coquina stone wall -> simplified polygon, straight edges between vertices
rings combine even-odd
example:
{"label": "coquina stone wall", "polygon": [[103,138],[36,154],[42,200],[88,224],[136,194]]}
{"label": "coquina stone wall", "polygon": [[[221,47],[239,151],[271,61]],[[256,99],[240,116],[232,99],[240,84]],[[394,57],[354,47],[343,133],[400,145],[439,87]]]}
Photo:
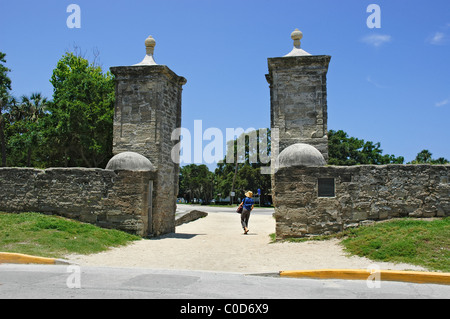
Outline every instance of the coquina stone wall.
{"label": "coquina stone wall", "polygon": [[[276,224],[276,235],[278,239],[293,237],[301,237],[334,233],[339,232],[349,227],[360,225],[371,221],[375,221],[398,217],[439,217],[450,216],[450,165],[364,165],[360,166],[288,167],[279,169],[274,178],[273,188]],[[326,182],[325,189],[319,190],[319,179]],[[320,197],[319,192],[325,192],[330,197]],[[334,185],[334,197],[330,192]]]}
{"label": "coquina stone wall", "polygon": [[149,219],[152,210],[151,203],[155,202],[150,196],[149,189],[151,182],[155,180],[155,172],[147,171],[118,171],[98,169],[76,168],[53,168],[44,170],[21,168],[0,168],[0,212],[38,212],[58,215],[107,228],[114,228],[145,237],[152,231]]}

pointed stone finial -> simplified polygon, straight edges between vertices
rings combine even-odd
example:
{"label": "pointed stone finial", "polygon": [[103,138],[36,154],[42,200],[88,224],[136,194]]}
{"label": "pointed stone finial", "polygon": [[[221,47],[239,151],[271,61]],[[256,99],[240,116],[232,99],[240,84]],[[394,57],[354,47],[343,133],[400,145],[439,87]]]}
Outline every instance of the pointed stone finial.
{"label": "pointed stone finial", "polygon": [[294,47],[299,48],[301,47],[301,43],[300,41],[303,37],[303,33],[297,28],[291,33],[291,37],[293,41],[294,39]]}
{"label": "pointed stone finial", "polygon": [[146,51],[147,55],[153,55],[155,46],[156,46],[156,42],[154,38],[151,36],[149,36],[145,41]]}
{"label": "pointed stone finial", "polygon": [[140,63],[136,64],[135,65],[135,66],[142,65],[157,65],[157,64],[154,60],[153,56],[154,52],[154,49],[156,45],[156,43],[155,39],[151,36],[149,36],[145,41],[146,52],[146,56],[144,58]]}
{"label": "pointed stone finial", "polygon": [[284,56],[286,57],[293,56],[305,56],[312,55],[307,52],[301,49],[301,41],[299,41],[303,38],[303,34],[297,27],[291,34],[291,39],[294,40],[294,47],[292,51],[288,54]]}

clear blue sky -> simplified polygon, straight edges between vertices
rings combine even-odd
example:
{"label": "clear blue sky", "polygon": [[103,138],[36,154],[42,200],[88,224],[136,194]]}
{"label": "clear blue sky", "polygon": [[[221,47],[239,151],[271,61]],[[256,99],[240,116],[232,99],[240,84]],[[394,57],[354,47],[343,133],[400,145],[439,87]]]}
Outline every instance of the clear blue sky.
{"label": "clear blue sky", "polygon": [[[226,127],[261,128],[270,127],[270,101],[269,88],[265,78],[267,71],[267,58],[283,56],[292,50],[291,32],[298,27],[303,33],[302,48],[314,55],[332,55],[328,76],[328,127],[335,130],[342,129],[352,136],[380,143],[385,153],[403,156],[410,162],[421,149],[429,149],[435,157],[450,158],[450,1],[380,0],[321,0],[315,1],[257,0],[222,1],[204,0],[160,0],[156,1],[118,0],[109,1],[97,0],[10,1],[0,0],[0,51],[7,54],[7,65],[10,69],[14,96],[40,92],[51,99],[52,88],[49,82],[53,69],[66,50],[72,50],[75,45],[81,48],[89,59],[93,58],[92,50],[96,48],[100,52],[99,61],[105,71],[112,66],[131,65],[141,61],[145,55],[144,40],[150,34],[156,39],[155,59],[157,63],[167,65],[176,73],[187,78],[183,93],[183,126],[191,130],[195,119],[203,119],[203,128],[216,127],[224,131]],[[71,2],[81,7],[81,29],[69,29],[65,23],[69,14],[65,11]],[[366,22],[370,14],[366,12],[367,6],[373,3],[381,7],[381,29],[369,29]]]}

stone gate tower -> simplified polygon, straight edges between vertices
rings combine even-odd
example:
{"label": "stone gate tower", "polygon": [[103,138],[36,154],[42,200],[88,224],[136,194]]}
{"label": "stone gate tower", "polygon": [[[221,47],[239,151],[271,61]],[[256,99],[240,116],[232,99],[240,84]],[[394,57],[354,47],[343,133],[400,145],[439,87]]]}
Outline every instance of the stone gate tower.
{"label": "stone gate tower", "polygon": [[265,76],[270,85],[271,105],[271,128],[279,128],[279,152],[283,151],[286,147],[298,143],[302,143],[312,145],[320,151],[327,162],[328,158],[327,115],[327,82],[326,77],[331,56],[319,55],[314,56],[301,49],[300,41],[304,35],[297,29],[290,35],[294,42],[294,47],[292,51],[283,57],[269,58],[268,63],[269,73]]}
{"label": "stone gate tower", "polygon": [[172,159],[172,149],[179,141],[171,139],[172,131],[181,126],[181,105],[182,87],[186,82],[185,78],[177,75],[165,65],[158,65],[153,58],[154,50],[156,43],[152,36],[145,39],[146,55],[141,63],[131,66],[112,67],[111,72],[115,75],[116,87],[116,96],[113,135],[113,153],[134,152],[142,155],[149,159],[157,171],[153,187],[153,193],[152,214],[149,227],[154,236],[175,231],[176,198],[178,191],[179,162]]}

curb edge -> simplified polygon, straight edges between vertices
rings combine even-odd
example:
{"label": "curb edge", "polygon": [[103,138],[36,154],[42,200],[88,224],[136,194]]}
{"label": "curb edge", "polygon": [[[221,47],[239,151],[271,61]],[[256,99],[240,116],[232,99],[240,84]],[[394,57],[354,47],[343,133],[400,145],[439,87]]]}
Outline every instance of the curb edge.
{"label": "curb edge", "polygon": [[69,261],[60,259],[52,258],[41,257],[23,254],[15,253],[10,253],[0,252],[0,264],[29,264],[34,264],[57,265],[67,265],[71,264]]}
{"label": "curb edge", "polygon": [[426,283],[450,285],[450,273],[429,272],[413,271],[381,270],[373,271],[362,269],[319,269],[315,270],[279,271],[280,277],[308,278],[319,279],[336,279],[359,280],[363,280],[374,279],[378,272],[380,281],[394,281],[418,283]]}

